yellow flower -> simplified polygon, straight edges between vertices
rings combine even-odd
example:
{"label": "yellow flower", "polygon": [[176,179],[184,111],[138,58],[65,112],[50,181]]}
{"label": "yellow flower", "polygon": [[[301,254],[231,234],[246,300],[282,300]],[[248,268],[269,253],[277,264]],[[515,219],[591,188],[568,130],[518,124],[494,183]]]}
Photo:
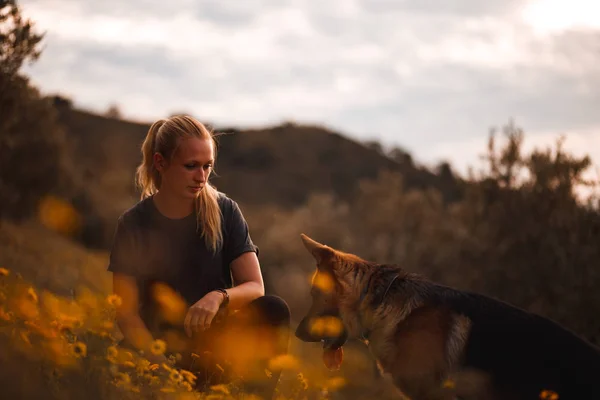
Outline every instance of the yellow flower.
{"label": "yellow flower", "polygon": [[449,389],[453,389],[455,388],[455,384],[452,380],[448,379],[446,380],[445,380],[443,384],[443,388]]}
{"label": "yellow flower", "polygon": [[107,297],[107,301],[110,305],[114,307],[118,307],[122,305],[122,301],[121,297],[115,294],[112,294]]}
{"label": "yellow flower", "polygon": [[73,344],[72,349],[73,352],[75,356],[80,357],[85,357],[87,354],[87,345],[81,342],[77,342]]}
{"label": "yellow flower", "polygon": [[117,350],[116,346],[109,346],[107,349],[107,357],[116,358],[118,355],[118,348]]}
{"label": "yellow flower", "polygon": [[19,334],[22,340],[29,345],[31,345],[31,343],[29,337],[29,332],[25,331],[20,331]]}
{"label": "yellow flower", "polygon": [[129,351],[124,351],[122,354],[126,362],[127,361],[133,361],[134,359],[133,354]]}
{"label": "yellow flower", "polygon": [[220,392],[226,395],[228,395],[230,394],[230,390],[229,389],[226,385],[222,384],[218,384],[220,385],[214,385],[210,387],[211,390],[216,392]]}
{"label": "yellow flower", "polygon": [[161,317],[167,321],[173,323],[177,323],[184,318],[187,312],[187,306],[186,302],[180,294],[166,284],[158,283],[152,286],[150,293],[158,307],[158,311]]}
{"label": "yellow flower", "polygon": [[163,354],[166,350],[166,342],[160,339],[158,339],[153,342],[150,351],[155,355],[159,355]]}
{"label": "yellow flower", "polygon": [[26,298],[22,298],[18,299],[15,305],[15,310],[21,318],[29,320],[33,320],[37,318],[40,312],[37,302],[37,296],[33,290],[32,294],[28,293]]}
{"label": "yellow flower", "polygon": [[2,267],[0,267],[0,276],[8,276],[10,273],[11,272],[7,269]]}
{"label": "yellow flower", "polygon": [[115,384],[116,382],[117,386],[130,384],[129,383],[131,382],[130,376],[127,374],[120,372],[119,371],[116,375],[115,380]]}
{"label": "yellow flower", "polygon": [[[263,400],[263,398],[255,394],[247,394],[242,397],[243,400]],[[285,398],[281,397],[282,396],[276,398],[280,400]]]}
{"label": "yellow flower", "polygon": [[114,323],[111,321],[103,321],[102,324],[102,328],[106,330],[112,330],[114,327]]}
{"label": "yellow flower", "polygon": [[346,385],[346,380],[342,377],[335,377],[333,378],[332,378],[327,381],[325,386],[329,389],[334,391],[339,389],[345,385]]}
{"label": "yellow flower", "polygon": [[12,318],[13,314],[11,312],[7,312],[3,310],[5,309],[0,308],[0,319],[1,319],[5,321],[10,321]]}
{"label": "yellow flower", "polygon": [[189,383],[194,383],[197,378],[197,376],[191,372],[186,370],[181,369],[180,372],[185,378]]}
{"label": "yellow flower", "polygon": [[321,336],[334,337],[339,335],[343,330],[343,324],[340,318],[333,316],[325,316],[323,317],[318,317],[311,320],[309,328],[311,333],[316,336]]}
{"label": "yellow flower", "polygon": [[109,362],[113,364],[117,364],[118,362],[118,357],[119,353],[117,348],[115,347],[117,346],[109,346],[107,349],[107,353],[106,358]]}
{"label": "yellow flower", "polygon": [[540,399],[545,400],[557,400],[559,399],[559,395],[557,393],[550,390],[543,390],[540,394]]}
{"label": "yellow flower", "polygon": [[145,359],[141,358],[137,360],[137,367],[140,372],[144,372],[148,371],[151,364],[150,361],[149,361]]}
{"label": "yellow flower", "polygon": [[299,366],[299,362],[292,356],[288,354],[284,354],[273,358],[269,361],[268,370],[274,370],[297,369]]}
{"label": "yellow flower", "polygon": [[58,327],[62,330],[63,329],[78,329],[82,327],[84,322],[76,317],[63,314],[61,314],[58,321],[57,322]]}
{"label": "yellow flower", "polygon": [[48,228],[58,232],[70,235],[77,232],[81,225],[81,217],[72,205],[63,199],[49,195],[42,198],[38,207],[38,217],[41,223]]}
{"label": "yellow flower", "polygon": [[193,390],[193,389],[192,385],[188,382],[182,382],[181,385],[182,386],[189,392],[192,392]]}
{"label": "yellow flower", "polygon": [[34,302],[37,303],[38,301],[38,296],[34,289],[31,287],[29,287],[27,293],[28,297]]}
{"label": "yellow flower", "polygon": [[316,287],[322,291],[322,292],[329,293],[333,291],[335,287],[335,283],[332,277],[327,274],[321,273],[317,271],[312,277],[312,285]]}
{"label": "yellow flower", "polygon": [[184,378],[183,377],[177,370],[173,370],[170,372],[169,379],[172,381],[176,383],[182,382]]}
{"label": "yellow flower", "polygon": [[302,386],[303,389],[306,390],[308,389],[308,380],[306,379],[302,373],[298,373],[297,376],[298,380]]}
{"label": "yellow flower", "polygon": [[157,385],[161,384],[160,378],[156,376],[151,376],[150,379],[150,384],[153,385]]}

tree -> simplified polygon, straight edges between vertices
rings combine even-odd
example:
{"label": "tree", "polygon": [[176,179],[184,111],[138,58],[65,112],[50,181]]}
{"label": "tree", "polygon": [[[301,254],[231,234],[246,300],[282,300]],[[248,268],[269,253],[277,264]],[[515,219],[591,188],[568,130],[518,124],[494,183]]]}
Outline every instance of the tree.
{"label": "tree", "polygon": [[111,104],[107,110],[105,114],[106,117],[113,119],[121,119],[122,115],[118,105],[114,104]]}
{"label": "tree", "polygon": [[39,58],[41,51],[37,48],[43,37],[43,35],[34,33],[32,29],[33,25],[31,21],[23,18],[17,5],[15,0],[0,0],[0,73],[5,76],[12,77],[16,75],[23,64],[26,60],[33,62]]}
{"label": "tree", "polygon": [[383,155],[384,153],[383,147],[381,143],[374,139],[372,140],[368,140],[364,142],[364,145],[368,148],[378,153]]}
{"label": "tree", "polygon": [[413,160],[411,154],[405,150],[400,147],[396,146],[391,149],[388,153],[388,157],[402,165],[414,166]]}
{"label": "tree", "polygon": [[64,134],[57,122],[57,116],[51,100],[42,96],[39,92],[20,71],[24,63],[36,61],[42,52],[39,48],[43,35],[34,32],[32,22],[22,17],[19,7],[14,0],[0,0],[0,217],[22,218],[30,215],[35,209],[37,203],[42,196],[60,184],[64,177]]}
{"label": "tree", "polygon": [[528,154],[523,154],[522,147],[524,137],[522,131],[511,123],[504,127],[505,143],[497,152],[495,138],[491,136],[487,154],[488,170],[480,177],[470,182],[466,199],[457,208],[458,224],[470,238],[477,238],[477,246],[465,246],[449,275],[464,276],[475,270],[478,275],[469,283],[469,287],[499,297],[524,308],[550,316],[593,341],[600,344],[600,324],[596,317],[600,311],[600,299],[597,288],[600,283],[600,272],[597,267],[600,251],[597,244],[600,239],[600,212],[578,202],[576,192],[579,187],[593,184],[582,177],[591,164],[589,156],[577,157],[567,153],[562,147],[564,138],[558,139],[555,149],[536,149]]}

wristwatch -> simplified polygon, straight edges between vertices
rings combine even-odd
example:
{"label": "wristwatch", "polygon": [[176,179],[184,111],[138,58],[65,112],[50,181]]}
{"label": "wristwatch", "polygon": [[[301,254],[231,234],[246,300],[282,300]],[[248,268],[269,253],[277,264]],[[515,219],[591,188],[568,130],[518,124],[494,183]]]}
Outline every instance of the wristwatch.
{"label": "wristwatch", "polygon": [[220,308],[224,308],[228,306],[229,302],[229,296],[228,292],[224,289],[223,288],[219,288],[215,290],[219,292],[220,292],[224,295],[224,299],[220,306]]}

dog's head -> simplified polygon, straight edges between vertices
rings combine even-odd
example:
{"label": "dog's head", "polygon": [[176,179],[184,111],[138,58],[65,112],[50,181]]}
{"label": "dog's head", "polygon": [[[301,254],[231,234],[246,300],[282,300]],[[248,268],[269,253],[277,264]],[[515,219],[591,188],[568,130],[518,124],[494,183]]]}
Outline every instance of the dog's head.
{"label": "dog's head", "polygon": [[336,278],[334,269],[338,258],[334,249],[314,241],[305,235],[301,235],[304,245],[316,260],[317,266],[311,282],[311,293],[312,303],[307,313],[299,324],[295,333],[296,337],[305,342],[323,342],[324,348],[335,349],[343,346],[348,338],[348,333],[340,315],[339,302],[339,297],[341,290],[340,284]]}

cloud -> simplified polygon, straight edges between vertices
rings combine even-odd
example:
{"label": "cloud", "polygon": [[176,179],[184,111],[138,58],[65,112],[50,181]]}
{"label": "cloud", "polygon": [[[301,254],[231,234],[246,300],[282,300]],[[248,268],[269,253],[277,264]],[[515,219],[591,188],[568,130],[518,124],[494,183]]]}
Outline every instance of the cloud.
{"label": "cloud", "polygon": [[600,29],[600,4],[586,0],[571,0],[567,2],[559,0],[534,0],[526,3],[521,11],[522,18],[530,25],[537,34],[549,34],[576,29]]}
{"label": "cloud", "polygon": [[421,13],[428,16],[433,15],[452,15],[460,18],[467,17],[478,17],[510,13],[522,2],[517,0],[489,1],[485,2],[470,0],[454,0],[450,2],[442,2],[435,0],[422,0],[418,1],[402,0],[374,0],[363,3],[366,10],[373,12],[387,13],[396,11],[401,12],[408,11],[412,13]]}
{"label": "cloud", "polygon": [[[355,138],[378,138],[387,144],[399,144],[413,152],[416,158],[432,162],[442,156],[459,162],[473,156],[472,143],[485,143],[489,126],[506,123],[511,117],[533,135],[571,131],[590,136],[600,129],[598,85],[600,81],[598,42],[600,33],[591,17],[586,19],[571,10],[566,23],[550,25],[534,1],[481,2],[476,0],[438,1],[337,0],[329,2],[257,0],[235,3],[211,1],[175,0],[169,3],[142,0],[128,1],[23,0],[23,9],[48,33],[45,51],[40,61],[28,71],[44,90],[70,93],[78,104],[101,110],[116,101],[126,116],[149,120],[184,110],[214,123],[228,125],[261,125],[289,119],[324,124]],[[574,7],[581,10],[584,4],[574,0]]]}

